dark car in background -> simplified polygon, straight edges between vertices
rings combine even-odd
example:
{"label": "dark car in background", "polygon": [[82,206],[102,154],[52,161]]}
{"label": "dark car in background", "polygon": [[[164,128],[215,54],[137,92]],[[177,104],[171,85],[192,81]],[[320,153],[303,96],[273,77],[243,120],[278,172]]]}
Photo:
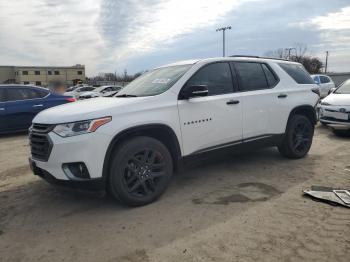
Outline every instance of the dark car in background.
{"label": "dark car in background", "polygon": [[74,97],[65,96],[54,93],[47,89],[34,86],[22,85],[0,85],[0,133],[4,133],[16,131],[27,130],[30,126],[33,118],[41,111],[48,108],[67,103],[76,101]]}

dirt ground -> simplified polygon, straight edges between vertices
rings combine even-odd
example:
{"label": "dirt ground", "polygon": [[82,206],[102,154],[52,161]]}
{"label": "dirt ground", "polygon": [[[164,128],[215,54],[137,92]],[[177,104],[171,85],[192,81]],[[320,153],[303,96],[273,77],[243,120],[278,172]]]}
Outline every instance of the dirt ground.
{"label": "dirt ground", "polygon": [[318,126],[310,154],[302,160],[288,160],[281,157],[276,149],[266,149],[247,154],[226,156],[211,160],[177,174],[167,192],[156,202],[150,205],[138,208],[123,207],[108,198],[95,194],[69,191],[55,188],[31,174],[28,165],[28,141],[25,135],[0,136],[0,261],[127,261],[131,262],[166,261],[350,261],[350,209],[314,201],[302,196],[302,189],[314,185],[350,188],[350,138],[335,137],[328,129]]}

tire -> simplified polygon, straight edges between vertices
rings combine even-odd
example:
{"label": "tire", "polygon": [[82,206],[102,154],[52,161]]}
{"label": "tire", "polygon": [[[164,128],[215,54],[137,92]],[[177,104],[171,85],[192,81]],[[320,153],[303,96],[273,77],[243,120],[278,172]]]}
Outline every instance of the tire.
{"label": "tire", "polygon": [[172,158],[166,146],[159,141],[150,137],[141,136],[135,137],[122,143],[116,150],[112,159],[108,182],[108,191],[115,199],[120,201],[122,204],[132,206],[140,206],[148,204],[156,200],[166,189],[171,179],[173,171],[173,167]]}
{"label": "tire", "polygon": [[336,136],[343,137],[350,137],[350,130],[340,130],[332,129],[332,131]]}
{"label": "tire", "polygon": [[304,157],[309,151],[311,147],[314,131],[314,126],[310,120],[306,116],[302,115],[293,115],[289,120],[287,126],[286,133],[280,146],[278,146],[279,152],[284,156],[288,158],[294,159],[298,159]]}

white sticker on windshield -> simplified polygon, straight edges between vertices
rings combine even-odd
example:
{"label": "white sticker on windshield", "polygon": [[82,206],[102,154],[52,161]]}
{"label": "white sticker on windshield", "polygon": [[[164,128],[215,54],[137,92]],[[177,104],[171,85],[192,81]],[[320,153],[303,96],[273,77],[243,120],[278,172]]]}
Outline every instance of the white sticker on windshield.
{"label": "white sticker on windshield", "polygon": [[172,80],[170,79],[161,78],[159,79],[155,79],[151,82],[153,83],[160,84],[166,84]]}

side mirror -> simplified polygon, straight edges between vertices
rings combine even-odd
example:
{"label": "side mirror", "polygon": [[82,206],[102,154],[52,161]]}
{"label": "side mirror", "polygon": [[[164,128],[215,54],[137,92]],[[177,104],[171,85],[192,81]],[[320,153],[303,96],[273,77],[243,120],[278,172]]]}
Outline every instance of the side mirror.
{"label": "side mirror", "polygon": [[328,93],[329,94],[333,93],[337,88],[334,87],[330,89]]}
{"label": "side mirror", "polygon": [[208,95],[208,89],[206,85],[192,85],[194,86],[189,86],[184,89],[181,93],[181,98],[184,99],[189,99],[195,97],[203,97]]}

